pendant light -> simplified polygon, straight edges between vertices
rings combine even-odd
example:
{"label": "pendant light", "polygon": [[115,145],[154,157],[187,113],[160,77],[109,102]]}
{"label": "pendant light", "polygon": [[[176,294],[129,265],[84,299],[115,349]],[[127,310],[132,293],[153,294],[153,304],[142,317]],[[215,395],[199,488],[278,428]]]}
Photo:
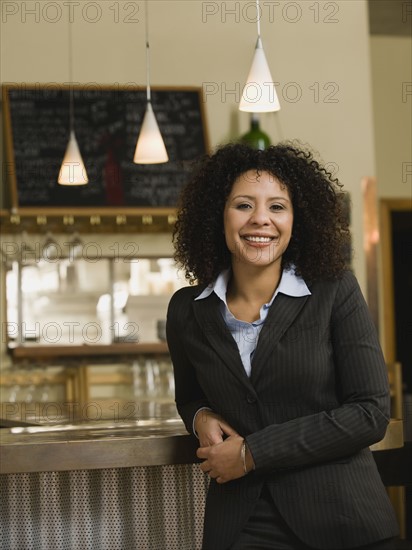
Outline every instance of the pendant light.
{"label": "pendant light", "polygon": [[74,124],[74,100],[72,58],[72,23],[69,18],[69,100],[69,121],[70,133],[69,140],[60,170],[58,180],[59,185],[73,186],[84,185],[88,183],[88,178],[86,170],[75,135]]}
{"label": "pendant light", "polygon": [[148,7],[147,0],[145,0],[146,45],[146,83],[147,100],[146,109],[135,151],[133,162],[137,164],[156,164],[168,162],[169,159],[165,145],[158,126],[151,102],[150,77],[150,51],[148,33]]}
{"label": "pendant light", "polygon": [[242,96],[239,106],[239,110],[250,112],[271,112],[280,110],[280,106],[272,76],[267,61],[263,48],[260,32],[260,11],[259,0],[256,0],[257,18],[257,32],[258,36],[252,63],[246,83],[243,89]]}

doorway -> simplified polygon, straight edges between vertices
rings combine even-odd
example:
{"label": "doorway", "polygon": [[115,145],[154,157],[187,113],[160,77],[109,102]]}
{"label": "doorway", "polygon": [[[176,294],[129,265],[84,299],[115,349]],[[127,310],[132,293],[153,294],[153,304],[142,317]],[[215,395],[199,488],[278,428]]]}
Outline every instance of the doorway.
{"label": "doorway", "polygon": [[408,199],[381,199],[381,227],[383,291],[384,325],[384,339],[383,344],[386,362],[400,362],[402,366],[402,374],[405,393],[412,394],[412,357],[410,339],[412,291],[412,273],[408,267],[412,246],[412,202]]}
{"label": "doorway", "polygon": [[[412,299],[412,273],[409,266],[412,248],[412,199],[382,199],[380,203],[382,280],[383,316],[383,346],[385,357],[387,363],[400,363],[402,370],[404,435],[405,449],[412,446],[412,358],[411,339],[412,317],[411,309]],[[392,493],[395,501],[395,493],[398,498],[398,506],[394,503],[400,514],[401,531],[404,538],[412,541],[412,487],[407,485]]]}

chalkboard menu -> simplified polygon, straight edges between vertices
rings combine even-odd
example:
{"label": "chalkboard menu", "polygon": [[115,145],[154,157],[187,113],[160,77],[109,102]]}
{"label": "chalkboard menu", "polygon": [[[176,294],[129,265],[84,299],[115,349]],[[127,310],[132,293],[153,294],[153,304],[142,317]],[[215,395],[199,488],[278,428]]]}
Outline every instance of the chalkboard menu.
{"label": "chalkboard menu", "polygon": [[179,192],[185,182],[193,160],[204,154],[208,149],[206,125],[200,88],[152,88],[152,104],[169,156],[169,162],[155,165],[138,165],[133,163],[133,157],[146,106],[146,91],[142,88],[119,88],[98,85],[85,87],[73,86],[75,133],[89,178],[89,185],[71,187],[58,185],[57,180],[69,137],[69,114],[70,88],[63,85],[26,85],[3,86],[3,98],[5,113],[7,171],[12,187],[12,206],[17,207],[171,207],[176,205]]}

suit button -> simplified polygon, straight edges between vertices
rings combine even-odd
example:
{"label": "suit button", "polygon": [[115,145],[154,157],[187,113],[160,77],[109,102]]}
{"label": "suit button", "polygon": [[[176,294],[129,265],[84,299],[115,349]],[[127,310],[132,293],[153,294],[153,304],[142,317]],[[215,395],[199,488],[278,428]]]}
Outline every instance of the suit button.
{"label": "suit button", "polygon": [[246,399],[249,404],[252,404],[256,402],[256,398],[251,394],[247,394]]}

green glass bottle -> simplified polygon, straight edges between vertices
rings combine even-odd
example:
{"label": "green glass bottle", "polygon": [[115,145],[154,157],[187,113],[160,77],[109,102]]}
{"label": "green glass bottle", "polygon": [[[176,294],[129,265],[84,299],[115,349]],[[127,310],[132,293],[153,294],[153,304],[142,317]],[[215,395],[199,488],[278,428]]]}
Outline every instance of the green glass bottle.
{"label": "green glass bottle", "polygon": [[250,130],[246,133],[240,137],[240,141],[256,149],[263,150],[270,146],[271,142],[269,137],[266,133],[261,130],[259,121],[259,117],[257,113],[252,113],[251,117]]}

